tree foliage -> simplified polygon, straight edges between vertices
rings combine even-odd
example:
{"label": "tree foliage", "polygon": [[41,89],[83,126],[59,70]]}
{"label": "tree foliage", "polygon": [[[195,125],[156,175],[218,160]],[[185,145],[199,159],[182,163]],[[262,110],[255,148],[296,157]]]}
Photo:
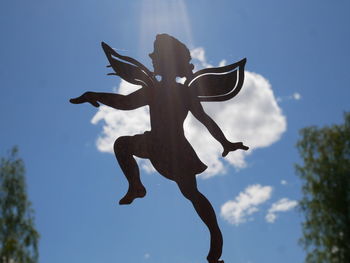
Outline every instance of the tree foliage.
{"label": "tree foliage", "polygon": [[306,262],[337,262],[341,263],[350,262],[350,113],[344,113],[344,123],[340,125],[327,126],[322,128],[312,127],[305,128],[300,131],[301,137],[297,144],[300,155],[303,161],[303,165],[297,165],[296,170],[303,183],[303,197],[300,203],[301,209],[305,215],[305,220],[303,223],[303,236],[300,241],[307,252]]}
{"label": "tree foliage", "polygon": [[38,243],[39,235],[34,226],[34,220],[33,211],[27,197],[26,190],[24,162],[21,159],[17,157],[17,149],[15,146],[11,151],[8,158],[1,158],[0,165],[0,263],[34,263],[38,261]]}

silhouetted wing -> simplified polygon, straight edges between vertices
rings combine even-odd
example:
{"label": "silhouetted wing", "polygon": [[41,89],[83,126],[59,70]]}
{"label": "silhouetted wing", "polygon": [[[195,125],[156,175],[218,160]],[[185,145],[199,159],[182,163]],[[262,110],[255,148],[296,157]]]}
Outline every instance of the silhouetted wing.
{"label": "silhouetted wing", "polygon": [[104,51],[110,64],[110,68],[111,66],[116,73],[110,73],[107,75],[115,75],[119,76],[126,81],[133,84],[145,86],[150,87],[154,87],[154,78],[152,73],[142,64],[136,60],[130,57],[120,55],[116,51],[106,44],[107,43],[102,42],[101,44]]}
{"label": "silhouetted wing", "polygon": [[233,64],[221,67],[213,68],[209,68],[203,69],[195,73],[192,79],[185,83],[192,89],[194,89],[196,94],[201,101],[223,101],[228,100],[232,98],[238,94],[241,89],[243,85],[244,79],[244,69],[246,61],[246,57],[238,62]]}

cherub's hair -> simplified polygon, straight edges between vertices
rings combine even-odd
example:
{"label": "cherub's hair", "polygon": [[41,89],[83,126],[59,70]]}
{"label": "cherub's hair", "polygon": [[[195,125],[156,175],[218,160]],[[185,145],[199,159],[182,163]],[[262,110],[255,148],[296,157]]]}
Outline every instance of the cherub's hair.
{"label": "cherub's hair", "polygon": [[158,34],[154,43],[154,50],[155,54],[163,59],[167,59],[168,63],[172,63],[175,67],[178,76],[182,77],[186,76],[187,77],[192,74],[192,71],[194,67],[193,64],[190,63],[191,57],[189,49],[181,42],[175,38],[167,34]]}

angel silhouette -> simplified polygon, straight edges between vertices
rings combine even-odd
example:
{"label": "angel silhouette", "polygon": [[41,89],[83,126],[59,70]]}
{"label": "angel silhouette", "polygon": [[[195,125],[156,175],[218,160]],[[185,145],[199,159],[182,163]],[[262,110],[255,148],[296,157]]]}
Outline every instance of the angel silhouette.
{"label": "angel silhouette", "polygon": [[[223,150],[222,156],[225,157],[228,153],[239,149],[246,150],[250,149],[241,142],[231,142],[227,140],[220,128],[205,112],[201,104],[202,101],[223,101],[231,99],[238,94],[242,87],[244,79],[244,68],[246,59],[227,66],[203,69],[193,74],[194,65],[190,63],[191,57],[188,48],[176,38],[166,34],[158,34],[154,43],[154,51],[149,55],[152,60],[154,71],[153,73],[135,59],[121,55],[102,41],[102,47],[114,72],[107,75],[116,75],[130,83],[142,86],[138,90],[128,95],[109,93],[86,92],[79,97],[69,100],[74,104],[89,103],[96,107],[101,103],[119,110],[131,110],[148,105],[150,116],[151,130],[134,136],[124,136],[117,138],[114,144],[114,151],[118,162],[129,184],[128,191],[118,204],[124,205],[132,203],[135,198],[143,198],[146,194],[146,190],[140,179],[139,169],[134,156],[149,159],[157,171],[166,178],[176,182],[181,192],[193,205],[199,216],[209,229],[210,235],[210,249],[207,257],[208,263],[219,263],[222,252],[223,240],[213,207],[204,195],[197,189],[196,175],[205,171],[207,167],[199,158],[190,144],[185,137],[184,133],[183,124],[188,112],[192,113],[209,131],[214,138],[221,143]],[[176,82],[176,77],[185,77],[186,81],[182,84]],[[157,74],[162,80],[156,79]]]}

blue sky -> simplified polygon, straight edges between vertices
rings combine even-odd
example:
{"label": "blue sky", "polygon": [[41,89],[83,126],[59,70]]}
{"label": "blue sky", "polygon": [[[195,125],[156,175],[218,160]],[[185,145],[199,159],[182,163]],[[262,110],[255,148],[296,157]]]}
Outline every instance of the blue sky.
{"label": "blue sky", "polygon": [[[88,105],[70,105],[67,100],[86,91],[109,92],[120,89],[120,79],[106,76],[106,60],[99,43],[104,41],[124,54],[134,57],[151,68],[151,64],[147,54],[152,51],[153,42],[157,33],[170,33],[194,50],[199,51],[196,62],[198,66],[217,65],[221,62],[232,63],[244,57],[248,59],[246,70],[250,76],[250,86],[246,85],[242,91],[250,89],[262,97],[236,97],[230,106],[234,110],[241,104],[255,113],[264,114],[263,109],[268,109],[263,123],[255,123],[254,114],[241,114],[239,122],[232,112],[232,127],[225,127],[225,133],[249,140],[253,146],[250,155],[233,157],[228,162],[218,159],[227,173],[198,179],[199,188],[214,205],[224,237],[224,249],[222,258],[227,262],[257,263],[272,262],[302,262],[305,255],[297,242],[301,234],[302,215],[294,208],[281,212],[284,200],[290,203],[301,198],[301,183],[294,171],[294,163],[300,162],[295,146],[300,128],[312,125],[323,125],[341,122],[343,113],[349,110],[348,68],[350,39],[349,16],[350,4],[346,1],[193,1],[178,0],[170,1],[104,1],[21,1],[15,0],[0,2],[0,26],[2,36],[0,46],[1,127],[0,132],[0,152],[2,156],[14,145],[18,145],[26,166],[29,195],[36,213],[36,226],[41,234],[40,249],[40,263],[87,262],[199,263],[205,260],[209,243],[207,230],[195,213],[189,202],[182,197],[175,184],[154,173],[142,172],[142,179],[148,191],[147,196],[128,207],[116,205],[128,187],[112,154],[101,152],[97,138],[107,138],[102,129],[113,124],[114,114],[111,123],[105,122],[106,114],[95,124],[90,123],[98,110]],[[209,106],[205,106],[218,122],[223,113]],[[230,200],[229,217],[221,216],[222,206]],[[199,149],[210,155],[220,151],[220,147],[214,145],[213,150]],[[272,224],[265,219],[269,211],[277,216]],[[242,158],[243,166],[236,162],[237,158]],[[249,120],[250,125],[244,126],[244,120]]]}

